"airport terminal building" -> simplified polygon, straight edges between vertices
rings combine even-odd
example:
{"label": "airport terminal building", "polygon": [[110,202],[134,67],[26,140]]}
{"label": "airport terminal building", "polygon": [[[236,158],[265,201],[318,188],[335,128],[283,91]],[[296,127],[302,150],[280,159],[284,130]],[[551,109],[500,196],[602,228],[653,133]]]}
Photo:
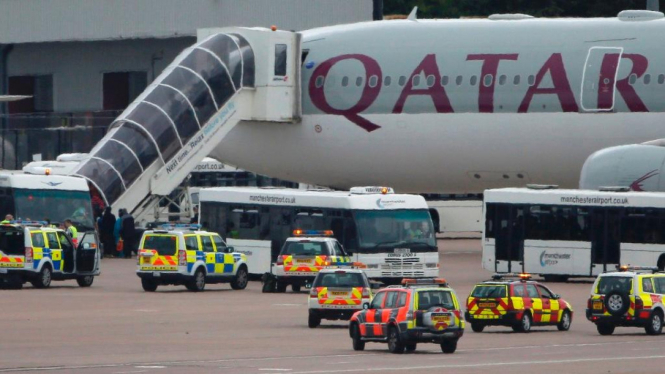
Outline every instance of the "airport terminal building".
{"label": "airport terminal building", "polygon": [[34,158],[54,159],[58,154],[72,152],[88,152],[97,141],[102,138],[111,123],[181,51],[196,41],[196,30],[201,28],[234,26],[267,27],[273,25],[286,30],[303,30],[323,26],[372,20],[375,1],[369,0],[147,0],[125,1],[91,0],[25,0],[0,2],[0,70],[2,94],[29,95],[33,98],[0,105],[1,123],[0,131],[4,142],[0,151],[0,165],[7,169],[19,169]]}

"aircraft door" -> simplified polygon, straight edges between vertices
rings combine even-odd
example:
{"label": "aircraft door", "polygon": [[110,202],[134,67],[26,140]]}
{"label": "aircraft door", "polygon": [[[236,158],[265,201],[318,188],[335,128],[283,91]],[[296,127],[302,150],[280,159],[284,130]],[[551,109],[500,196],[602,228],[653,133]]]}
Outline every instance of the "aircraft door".
{"label": "aircraft door", "polygon": [[616,81],[622,54],[624,48],[612,47],[593,47],[589,49],[583,72],[581,91],[581,106],[583,111],[590,112],[612,111],[614,107],[616,92]]}

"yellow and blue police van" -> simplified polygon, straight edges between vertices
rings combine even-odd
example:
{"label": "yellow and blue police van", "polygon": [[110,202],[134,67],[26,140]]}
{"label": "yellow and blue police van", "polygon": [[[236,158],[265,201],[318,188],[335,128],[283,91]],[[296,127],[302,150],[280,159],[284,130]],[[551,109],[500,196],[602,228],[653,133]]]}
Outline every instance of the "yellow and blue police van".
{"label": "yellow and blue police van", "polygon": [[201,230],[200,225],[180,224],[171,225],[167,224],[158,229],[145,231],[141,239],[138,254],[138,265],[137,274],[141,281],[143,289],[148,292],[153,292],[161,285],[185,285],[189,291],[203,291],[207,283],[229,283],[234,290],[245,289],[248,283],[248,273],[247,260],[244,254],[234,252],[233,247],[227,246],[219,234]]}
{"label": "yellow and blue police van", "polygon": [[83,234],[77,246],[66,234],[62,229],[47,227],[47,222],[27,221],[16,220],[0,224],[0,282],[11,288],[20,289],[24,283],[29,282],[36,288],[48,288],[53,280],[76,280],[79,286],[88,287],[92,285],[95,276],[100,274],[99,263],[100,255],[94,234]]}

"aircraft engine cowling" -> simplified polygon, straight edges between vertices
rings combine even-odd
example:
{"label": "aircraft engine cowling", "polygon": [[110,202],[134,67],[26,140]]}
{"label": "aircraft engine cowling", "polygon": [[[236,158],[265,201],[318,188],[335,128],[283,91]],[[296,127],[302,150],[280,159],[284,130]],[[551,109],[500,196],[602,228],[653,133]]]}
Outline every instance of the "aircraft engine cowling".
{"label": "aircraft engine cowling", "polygon": [[662,177],[665,172],[665,141],[660,140],[646,143],[620,146],[607,148],[597,151],[587,158],[582,168],[579,185],[580,189],[598,189],[602,187],[628,187],[635,191],[665,191],[665,181]]}

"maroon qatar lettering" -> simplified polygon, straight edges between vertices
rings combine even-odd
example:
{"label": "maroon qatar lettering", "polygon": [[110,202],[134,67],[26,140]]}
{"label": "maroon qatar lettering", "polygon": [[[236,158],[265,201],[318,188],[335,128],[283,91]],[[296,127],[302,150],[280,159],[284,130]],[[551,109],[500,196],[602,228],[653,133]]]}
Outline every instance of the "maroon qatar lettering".
{"label": "maroon qatar lettering", "polygon": [[[331,58],[319,64],[313,72],[308,85],[310,98],[314,106],[326,114],[341,115],[368,132],[374,131],[382,127],[360,115],[376,102],[383,87],[383,72],[378,62],[371,57],[361,54],[346,54]],[[644,75],[648,66],[648,58],[639,54],[606,54],[601,64],[600,75],[598,79],[598,109],[611,109],[614,98],[614,92],[618,92],[631,112],[644,112],[649,111],[629,81],[633,75],[638,79]],[[455,113],[454,108],[441,80],[441,70],[435,54],[427,54],[413,70],[394,104],[386,110],[393,113],[403,113],[411,96],[429,96],[436,113]],[[556,98],[560,104],[563,112],[579,112],[579,107],[571,86],[561,53],[552,53],[541,66],[536,74],[533,84],[528,86],[518,108],[517,113],[528,113],[533,99],[536,95],[548,95]],[[316,85],[317,78],[321,77],[325,81],[334,65],[345,60],[356,60],[364,66],[364,84],[360,98],[354,105],[347,109],[334,108],[328,101],[324,92],[324,84]],[[482,62],[480,69],[480,81],[478,85],[478,112],[483,113],[494,113],[494,107],[496,82],[502,65],[518,61],[519,53],[503,53],[501,54],[469,54],[466,58],[467,62]],[[632,62],[631,70],[627,76],[615,81],[614,73],[619,60]],[[414,76],[424,76],[426,80],[434,77],[434,84],[425,84],[423,88],[413,87]],[[551,80],[551,86],[544,87],[543,80],[548,76]],[[491,76],[489,82],[484,78]]]}

